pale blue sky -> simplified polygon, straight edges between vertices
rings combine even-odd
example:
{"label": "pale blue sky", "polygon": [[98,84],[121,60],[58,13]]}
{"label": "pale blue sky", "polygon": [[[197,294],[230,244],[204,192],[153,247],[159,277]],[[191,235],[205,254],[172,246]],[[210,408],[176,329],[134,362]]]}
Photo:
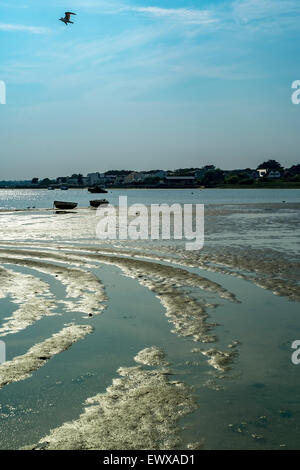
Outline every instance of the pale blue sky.
{"label": "pale blue sky", "polygon": [[[300,107],[291,103],[291,83],[300,77],[300,0],[294,0],[88,0],[26,0],[0,0],[0,78],[7,84],[7,105],[0,105],[0,138],[1,146],[0,179],[66,175],[75,172],[84,173],[115,168],[130,168],[143,169],[200,166],[211,162],[225,169],[254,166],[266,158],[275,158],[287,166],[299,162],[300,134]],[[57,20],[68,10],[76,12],[75,24],[68,27]]]}

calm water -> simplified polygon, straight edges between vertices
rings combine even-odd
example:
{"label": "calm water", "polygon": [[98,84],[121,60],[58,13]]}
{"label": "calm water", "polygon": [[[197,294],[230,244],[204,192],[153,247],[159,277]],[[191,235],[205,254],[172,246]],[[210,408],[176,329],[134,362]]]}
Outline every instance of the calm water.
{"label": "calm water", "polygon": [[[219,210],[206,216],[205,266],[201,264],[201,253],[190,254],[194,267],[180,265],[187,255],[174,243],[107,243],[102,247],[122,257],[122,250],[139,250],[140,257],[147,256],[147,264],[140,266],[128,277],[112,260],[110,264],[85,255],[80,259],[73,247],[79,242],[95,247],[93,214],[88,211],[62,216],[40,211],[0,215],[0,265],[18,275],[28,275],[45,283],[56,301],[52,316],[44,316],[18,332],[3,337],[7,345],[7,361],[26,353],[30,347],[45,340],[71,322],[92,325],[95,331],[66,351],[55,356],[29,378],[3,387],[0,391],[0,448],[8,449],[36,443],[53,429],[80,416],[86,399],[99,393],[103,393],[116,377],[118,368],[135,366],[134,356],[145,347],[158,346],[165,351],[173,373],[172,380],[178,380],[192,386],[197,409],[179,421],[181,448],[194,441],[202,443],[204,449],[300,449],[300,409],[299,405],[300,367],[291,363],[292,342],[300,338],[299,304],[294,297],[299,289],[299,208],[269,207],[268,203],[299,203],[300,190],[115,190],[104,196],[116,205],[118,195],[128,195],[129,203],[193,203],[216,204]],[[151,258],[151,252],[161,256],[159,263],[174,268],[167,275],[160,273],[162,283],[173,282],[168,279],[183,269],[182,292],[206,306],[209,322],[215,323],[212,333],[216,335],[216,342],[211,344],[202,343],[176,333],[158,294],[139,282],[142,277],[152,279],[157,260]],[[56,266],[58,272],[71,267],[94,273],[105,288],[107,309],[101,314],[89,319],[80,310],[78,291],[70,289],[68,275],[64,282],[49,273],[45,267],[49,264]],[[51,208],[53,199],[75,201],[82,207],[87,207],[89,199],[99,197],[82,190],[56,191],[0,190],[0,208]],[[237,341],[236,353],[228,371],[216,371],[200,352],[191,352],[195,348],[231,351],[227,346]],[[216,290],[192,287],[183,281],[187,273],[193,273],[215,283],[236,296],[239,304],[219,295]],[[13,290],[0,291],[0,328],[19,307]],[[65,251],[55,247],[56,242],[69,245],[68,258],[58,260]],[[40,259],[40,267],[26,266],[26,261]],[[59,302],[67,299],[74,302],[73,310]],[[222,204],[241,205],[240,209],[229,210]],[[19,300],[25,304],[30,301],[24,292]],[[42,303],[47,297],[40,294],[37,300]],[[27,252],[23,241],[31,243]],[[177,314],[183,313],[179,302]],[[261,203],[262,207],[255,209],[255,203]],[[45,249],[50,259],[45,259]],[[273,295],[280,288],[280,295]]]}
{"label": "calm water", "polygon": [[106,198],[114,205],[118,203],[118,196],[127,196],[129,204],[136,203],[151,204],[166,203],[170,204],[175,203],[231,204],[245,203],[290,202],[300,202],[300,190],[270,189],[257,189],[249,190],[211,189],[199,190],[195,189],[171,190],[152,190],[134,189],[130,190],[122,189],[109,190],[108,194],[91,194],[86,190],[70,190],[66,191],[56,190],[51,191],[47,190],[0,190],[0,209],[24,209],[29,207],[44,208],[52,208],[54,200],[78,202],[79,207],[89,207],[89,200],[96,199]]}

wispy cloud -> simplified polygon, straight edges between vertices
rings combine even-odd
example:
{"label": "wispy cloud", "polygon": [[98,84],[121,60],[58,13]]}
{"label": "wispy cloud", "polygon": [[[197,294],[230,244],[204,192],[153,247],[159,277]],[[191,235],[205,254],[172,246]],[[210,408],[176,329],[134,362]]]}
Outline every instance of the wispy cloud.
{"label": "wispy cloud", "polygon": [[34,34],[45,34],[49,32],[48,28],[33,26],[22,25],[18,24],[6,24],[0,23],[0,31],[11,32],[22,32]]}
{"label": "wispy cloud", "polygon": [[99,12],[102,14],[110,14],[117,15],[121,13],[137,13],[149,16],[155,18],[170,20],[187,24],[199,24],[197,25],[213,23],[218,21],[211,10],[202,9],[180,8],[168,8],[153,6],[152,5],[138,6],[133,3],[103,0],[88,0],[84,1],[80,0],[73,0],[73,4],[78,7]]}
{"label": "wispy cloud", "polygon": [[276,33],[290,29],[299,29],[300,5],[300,0],[234,0],[221,2],[214,6],[211,1],[209,7],[189,8],[190,7],[176,8],[166,8],[163,6],[154,6],[149,2],[145,1],[143,6],[133,1],[123,0],[73,0],[74,7],[93,12],[93,14],[110,15],[127,15],[133,14],[146,16],[155,20],[160,20],[176,26],[185,26],[187,30],[193,31],[193,27],[201,27],[203,31],[214,28],[228,30],[243,30],[250,33],[259,31],[263,31],[268,34]]}
{"label": "wispy cloud", "polygon": [[286,1],[278,0],[234,0],[232,4],[232,10],[235,18],[245,23],[253,21],[261,21],[266,20],[270,21],[276,17],[277,21],[284,21],[289,16],[300,13],[300,4],[299,0],[284,0]]}
{"label": "wispy cloud", "polygon": [[[286,0],[285,15],[281,16],[282,8],[278,0],[234,0],[227,5],[221,4],[213,10],[204,9],[170,8],[147,6],[137,6],[132,3],[122,4],[114,2],[114,9],[109,11],[106,0],[97,1],[93,0],[73,0],[77,6],[100,15],[109,14],[117,15],[121,13],[120,23],[126,25],[127,14],[134,17],[128,29],[110,29],[104,33],[87,36],[71,36],[70,40],[64,39],[64,47],[61,47],[61,37],[53,34],[49,47],[37,48],[22,61],[18,58],[2,65],[4,78],[14,83],[40,83],[56,91],[66,86],[80,94],[86,94],[87,87],[97,89],[100,97],[114,90],[122,90],[125,96],[150,92],[156,87],[183,83],[204,78],[220,78],[230,80],[240,80],[262,78],[268,74],[261,65],[254,67],[257,54],[257,43],[264,34],[274,34],[275,29],[271,21],[275,21],[282,32],[291,24],[291,18],[297,19],[297,15],[291,13],[300,9],[294,0]],[[3,25],[11,30],[24,30],[38,34],[45,32],[45,28],[40,28],[16,25]],[[155,20],[141,23],[139,15],[146,15]],[[197,40],[200,33],[201,41]]]}
{"label": "wispy cloud", "polygon": [[213,15],[211,11],[207,10],[203,10],[183,8],[164,8],[149,6],[147,7],[126,7],[126,10],[133,11],[144,14],[159,18],[164,18],[178,21],[189,24],[206,24],[213,23],[219,21]]}

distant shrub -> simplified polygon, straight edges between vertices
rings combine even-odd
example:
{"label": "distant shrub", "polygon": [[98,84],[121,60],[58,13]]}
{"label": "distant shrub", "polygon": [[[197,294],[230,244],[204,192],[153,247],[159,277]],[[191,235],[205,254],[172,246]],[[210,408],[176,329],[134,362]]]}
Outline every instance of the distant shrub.
{"label": "distant shrub", "polygon": [[250,178],[243,178],[245,179],[241,179],[239,182],[239,184],[244,185],[250,185],[254,184],[254,179]]}
{"label": "distant shrub", "polygon": [[300,182],[300,174],[297,174],[291,178],[291,181],[294,182]]}
{"label": "distant shrub", "polygon": [[239,177],[235,175],[231,176],[230,176],[225,179],[225,183],[228,184],[238,184],[239,182]]}

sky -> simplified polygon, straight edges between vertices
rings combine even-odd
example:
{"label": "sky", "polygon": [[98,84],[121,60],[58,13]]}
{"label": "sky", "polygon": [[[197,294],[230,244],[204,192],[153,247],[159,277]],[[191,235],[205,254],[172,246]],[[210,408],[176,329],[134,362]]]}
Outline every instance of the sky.
{"label": "sky", "polygon": [[[0,80],[6,83],[6,105],[0,104],[0,180],[64,176],[72,174],[115,169],[131,169],[142,170],[199,167],[210,163],[224,169],[254,167],[272,157],[287,167],[299,162],[300,134],[300,105],[291,104],[292,82],[300,78],[300,0],[64,0],[0,0]],[[73,25],[66,26],[58,20],[67,11],[76,12]]]}

